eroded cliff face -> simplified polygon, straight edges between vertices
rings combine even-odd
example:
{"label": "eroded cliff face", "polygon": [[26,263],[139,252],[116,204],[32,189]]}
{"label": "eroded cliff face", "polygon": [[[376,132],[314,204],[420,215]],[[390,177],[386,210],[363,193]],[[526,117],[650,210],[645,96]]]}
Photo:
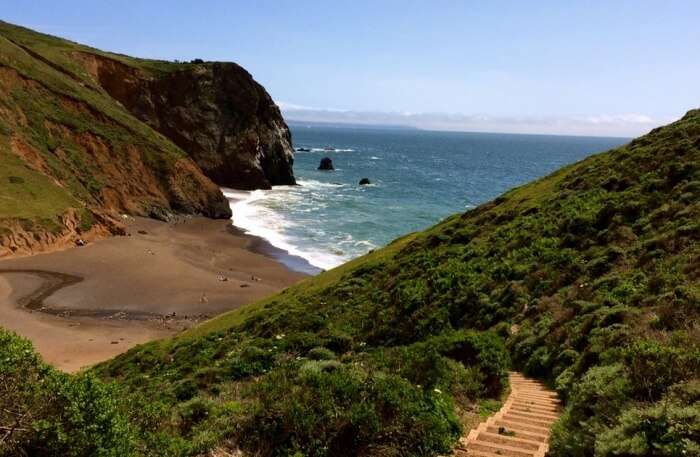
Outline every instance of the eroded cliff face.
{"label": "eroded cliff face", "polygon": [[129,113],[115,100],[94,84],[86,72],[83,80],[73,60],[61,60],[66,54],[32,50],[15,35],[12,27],[0,22],[0,256],[29,254],[56,249],[111,235],[124,234],[123,214],[153,217],[169,221],[181,215],[199,215],[215,218],[230,218],[230,206],[217,185],[204,175],[193,159],[167,139]]}
{"label": "eroded cliff face", "polygon": [[78,51],[75,56],[93,76],[103,89],[133,114],[172,141],[186,152],[210,179],[221,186],[243,189],[269,188],[273,185],[295,184],[293,172],[293,151],[290,132],[278,108],[263,87],[243,68],[233,63],[182,64],[178,69],[160,73],[149,72],[129,66],[108,57]]}
{"label": "eroded cliff face", "polygon": [[30,254],[124,232],[124,215],[137,215],[169,220],[185,215],[199,215],[215,218],[230,218],[231,209],[219,186],[243,189],[267,188],[276,184],[293,184],[293,153],[289,131],[271,97],[243,68],[231,63],[184,64],[135,58],[109,53],[0,21],[0,255]]}

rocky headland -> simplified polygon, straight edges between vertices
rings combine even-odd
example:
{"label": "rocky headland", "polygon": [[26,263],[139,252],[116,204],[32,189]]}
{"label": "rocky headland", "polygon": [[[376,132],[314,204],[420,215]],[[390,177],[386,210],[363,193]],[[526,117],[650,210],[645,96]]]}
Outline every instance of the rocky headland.
{"label": "rocky headland", "polygon": [[140,59],[101,51],[0,21],[0,213],[0,257],[52,250],[111,235],[124,234],[125,216],[145,216],[167,221],[186,215],[200,215],[212,218],[230,218],[231,210],[218,186],[246,189],[268,188],[278,184],[294,184],[292,138],[279,110],[267,92],[244,69],[233,63],[178,63]]}

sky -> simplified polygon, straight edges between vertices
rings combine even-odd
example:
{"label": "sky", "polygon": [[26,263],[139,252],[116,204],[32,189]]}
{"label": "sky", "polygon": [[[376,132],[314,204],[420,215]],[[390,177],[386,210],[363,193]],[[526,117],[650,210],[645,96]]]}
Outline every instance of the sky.
{"label": "sky", "polygon": [[107,50],[143,57],[173,60],[201,59],[234,61],[245,67],[270,93],[288,120],[394,124],[433,129],[610,136],[634,136],[681,117],[687,110],[700,106],[700,0],[521,1],[413,0],[336,1],[284,0],[271,1],[87,0],[0,0],[0,19]]}

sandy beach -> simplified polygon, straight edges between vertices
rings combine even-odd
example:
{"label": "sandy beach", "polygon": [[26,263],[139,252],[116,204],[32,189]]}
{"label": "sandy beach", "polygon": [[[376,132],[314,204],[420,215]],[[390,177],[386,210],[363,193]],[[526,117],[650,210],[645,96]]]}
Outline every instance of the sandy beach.
{"label": "sandy beach", "polygon": [[170,224],[149,219],[137,218],[129,221],[128,236],[110,238],[68,250],[0,261],[0,325],[30,339],[47,362],[65,371],[73,371],[112,357],[137,344],[171,335],[200,321],[272,294],[304,278],[306,274],[291,270],[273,257],[274,251],[259,239],[242,234],[227,221],[193,218]]}

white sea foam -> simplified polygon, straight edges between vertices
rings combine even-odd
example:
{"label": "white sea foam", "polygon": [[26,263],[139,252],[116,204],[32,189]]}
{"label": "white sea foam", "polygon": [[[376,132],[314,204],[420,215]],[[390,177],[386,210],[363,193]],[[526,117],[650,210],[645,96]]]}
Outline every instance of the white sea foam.
{"label": "white sea foam", "polygon": [[347,186],[347,184],[339,183],[333,183],[323,182],[315,180],[304,180],[298,179],[296,183],[305,188],[314,189],[332,188],[343,187]]}
{"label": "white sea foam", "polygon": [[313,152],[353,152],[356,150],[349,148],[336,148],[332,149],[320,148],[310,148],[312,153]]}
{"label": "white sea foam", "polygon": [[[331,253],[306,247],[302,248],[294,244],[292,239],[285,235],[285,229],[295,226],[292,222],[284,218],[282,214],[270,208],[280,204],[303,198],[292,193],[293,186],[279,186],[271,190],[239,191],[223,188],[223,193],[229,200],[233,215],[232,220],[235,226],[242,229],[248,234],[265,239],[274,246],[291,254],[305,259],[313,266],[323,269],[332,269],[348,260],[342,252]],[[322,187],[327,187],[333,185],[316,181],[299,181],[302,185]]]}

